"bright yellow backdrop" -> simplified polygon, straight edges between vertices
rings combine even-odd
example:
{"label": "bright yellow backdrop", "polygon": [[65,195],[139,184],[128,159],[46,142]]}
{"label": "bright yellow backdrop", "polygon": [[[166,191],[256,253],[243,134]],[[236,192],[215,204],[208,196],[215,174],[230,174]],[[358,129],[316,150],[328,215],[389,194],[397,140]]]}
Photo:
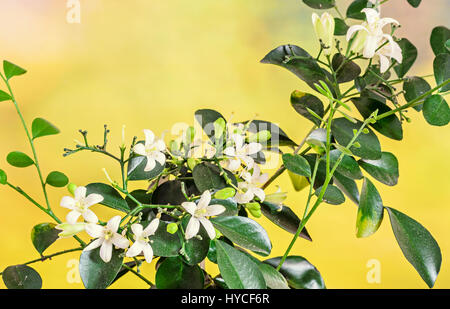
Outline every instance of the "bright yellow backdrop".
{"label": "bright yellow backdrop", "polygon": [[[66,23],[66,1],[30,0],[3,0],[0,6],[0,27],[1,57],[28,69],[26,76],[14,78],[13,87],[28,124],[36,117],[45,117],[63,130],[59,136],[42,138],[36,141],[41,164],[45,174],[53,170],[62,170],[78,185],[106,180],[101,170],[105,166],[114,178],[119,179],[119,174],[114,162],[94,154],[84,153],[66,158],[62,158],[63,148],[74,145],[73,138],[81,139],[76,130],[87,129],[92,142],[101,144],[103,124],[108,123],[112,132],[110,150],[114,150],[121,140],[121,125],[126,125],[126,136],[130,142],[133,135],[142,135],[142,129],[149,128],[160,134],[177,122],[193,122],[193,112],[199,108],[214,108],[226,115],[235,112],[234,120],[244,120],[255,116],[278,123],[294,140],[300,140],[310,127],[310,123],[295,113],[289,105],[289,96],[292,90],[309,90],[306,86],[292,74],[280,68],[259,64],[259,60],[272,48],[285,43],[298,44],[314,54],[318,49],[310,22],[311,10],[298,0],[161,1],[151,0],[119,1],[81,0],[81,24]],[[419,276],[406,261],[396,243],[387,218],[377,234],[367,239],[355,239],[356,208],[350,201],[340,206],[323,205],[307,226],[314,242],[298,241],[292,253],[304,256],[320,270],[328,288],[426,288]],[[400,181],[395,188],[377,183],[385,204],[407,213],[428,228],[440,244],[443,255],[442,269],[436,284],[437,288],[450,288],[450,269],[447,260],[450,253],[449,223],[450,211],[449,173],[450,130],[446,127],[440,128],[427,125],[420,113],[409,112],[414,123],[404,125],[404,141],[398,142],[381,138],[383,149],[394,153],[400,160]],[[0,187],[0,269],[39,257],[30,242],[30,230],[34,225],[51,219],[6,187]],[[444,0],[424,1],[419,9],[413,9],[404,1],[397,0],[388,2],[382,14],[399,20],[403,26],[400,30],[419,48],[418,64],[410,74],[428,74],[432,72],[432,53],[428,43],[430,31],[438,23],[448,26],[449,4]],[[8,166],[5,159],[8,152],[15,150],[30,152],[23,130],[12,104],[1,102],[0,107],[0,168],[7,171],[10,182],[22,187],[33,196],[42,200],[36,173],[32,168],[16,169]],[[67,282],[70,259],[77,259],[79,252],[32,265],[42,274],[45,288],[81,288],[83,284]],[[282,255],[292,236],[261,218],[273,241],[273,256]],[[290,193],[287,203],[299,214],[303,211],[306,194],[293,192],[287,175],[280,177],[281,187]],[[381,284],[369,284],[366,279],[367,263],[372,258],[381,262]],[[67,194],[66,190],[49,188],[51,199],[58,217],[64,218],[66,211],[58,206],[60,198]],[[112,286],[118,288],[146,287],[144,283],[131,274]],[[49,253],[75,246],[75,241],[68,239],[59,241],[49,249]],[[104,220],[114,212],[96,207]],[[144,267],[143,271],[150,274],[154,265]]]}

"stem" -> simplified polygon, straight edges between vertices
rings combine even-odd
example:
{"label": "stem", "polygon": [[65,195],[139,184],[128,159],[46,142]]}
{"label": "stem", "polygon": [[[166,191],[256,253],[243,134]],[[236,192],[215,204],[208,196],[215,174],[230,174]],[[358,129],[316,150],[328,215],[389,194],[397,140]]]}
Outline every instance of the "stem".
{"label": "stem", "polygon": [[139,273],[132,268],[125,264],[124,264],[121,266],[125,268],[134,274],[145,282],[151,287],[155,285],[154,284]]}

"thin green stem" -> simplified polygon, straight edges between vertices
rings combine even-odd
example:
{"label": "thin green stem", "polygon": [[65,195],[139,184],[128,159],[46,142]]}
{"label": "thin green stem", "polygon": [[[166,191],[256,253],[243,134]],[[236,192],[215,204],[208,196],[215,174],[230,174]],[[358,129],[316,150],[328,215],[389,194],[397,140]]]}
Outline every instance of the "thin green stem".
{"label": "thin green stem", "polygon": [[145,282],[151,287],[155,285],[154,284],[146,278],[132,268],[125,264],[123,264],[122,267],[126,268],[128,270]]}

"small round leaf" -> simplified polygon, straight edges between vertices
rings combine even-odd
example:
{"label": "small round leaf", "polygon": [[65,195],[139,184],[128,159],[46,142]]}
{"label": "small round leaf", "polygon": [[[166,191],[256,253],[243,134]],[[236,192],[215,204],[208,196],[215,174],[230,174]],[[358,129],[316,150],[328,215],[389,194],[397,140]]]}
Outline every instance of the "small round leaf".
{"label": "small round leaf", "polygon": [[68,177],[64,174],[62,172],[54,171],[50,173],[49,174],[46,179],[46,183],[54,187],[63,187],[67,185],[69,181]]}
{"label": "small round leaf", "polygon": [[34,164],[34,162],[29,156],[22,152],[16,151],[12,152],[7,155],[7,162],[11,165],[15,167],[23,168]]}
{"label": "small round leaf", "polygon": [[38,272],[37,272],[32,268],[28,266],[24,265],[17,265],[15,266],[10,266],[5,269],[2,274],[3,280],[5,284],[8,289],[38,289],[42,288],[42,280]]}

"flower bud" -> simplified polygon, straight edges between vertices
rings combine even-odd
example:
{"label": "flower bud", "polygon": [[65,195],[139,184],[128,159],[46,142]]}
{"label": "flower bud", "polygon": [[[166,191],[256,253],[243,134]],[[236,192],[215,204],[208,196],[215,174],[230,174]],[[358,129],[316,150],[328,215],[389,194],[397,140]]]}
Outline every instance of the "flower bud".
{"label": "flower bud", "polygon": [[236,190],[235,189],[231,187],[227,187],[227,188],[222,189],[216,192],[215,194],[215,198],[218,199],[224,199],[222,200],[235,196],[236,192]]}
{"label": "flower bud", "polygon": [[69,192],[73,197],[74,195],[74,193],[77,187],[74,183],[69,183],[67,186],[67,188]]}
{"label": "flower bud", "polygon": [[171,234],[172,234],[176,233],[178,229],[178,225],[175,223],[169,223],[166,228],[167,232]]}
{"label": "flower bud", "polygon": [[249,212],[256,218],[260,218],[262,214],[261,211],[261,209],[249,209]]}
{"label": "flower bud", "polygon": [[[281,192],[281,190],[271,194],[266,195],[265,200],[266,201],[275,204],[280,204],[280,205],[286,200],[287,196],[287,192]],[[304,189],[304,185],[302,183],[301,188],[296,188],[297,191],[300,191],[303,187]],[[295,173],[294,175],[296,175]],[[300,177],[302,177],[301,175]]]}
{"label": "flower bud", "polygon": [[333,44],[334,34],[335,22],[333,17],[328,13],[326,12],[320,17],[315,13],[312,14],[312,21],[316,35],[322,43],[324,47],[324,53],[327,55],[331,54]]}
{"label": "flower bud", "polygon": [[71,237],[75,235],[80,232],[84,231],[86,223],[80,222],[74,224],[66,223],[62,223],[55,226],[55,229],[61,230],[63,231],[58,234],[59,238],[66,238]]}
{"label": "flower bud", "polygon": [[253,203],[249,203],[245,204],[245,206],[249,211],[256,210],[260,210],[261,207],[259,203],[255,202],[251,202]]}

